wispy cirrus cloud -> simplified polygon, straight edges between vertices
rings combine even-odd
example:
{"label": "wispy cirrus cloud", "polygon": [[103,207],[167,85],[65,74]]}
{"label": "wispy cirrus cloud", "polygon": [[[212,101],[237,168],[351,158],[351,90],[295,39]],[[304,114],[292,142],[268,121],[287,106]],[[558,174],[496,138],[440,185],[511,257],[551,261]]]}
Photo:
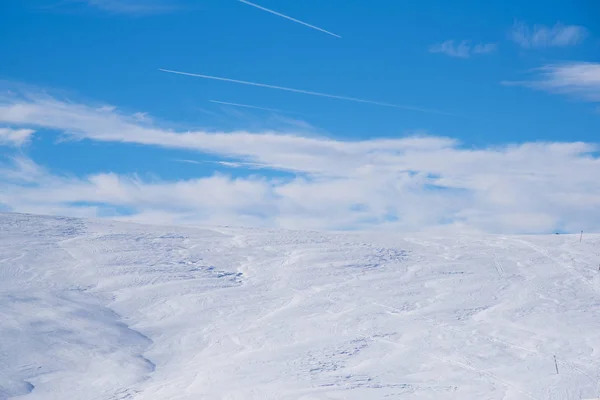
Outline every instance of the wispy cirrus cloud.
{"label": "wispy cirrus cloud", "polygon": [[[13,211],[45,213],[105,215],[102,210],[124,207],[132,211],[125,218],[149,222],[223,224],[320,229],[375,229],[418,230],[445,224],[469,227],[491,232],[548,232],[556,229],[577,230],[600,230],[600,160],[595,154],[599,147],[592,143],[525,143],[469,150],[451,138],[418,135],[395,139],[347,141],[274,132],[250,133],[243,131],[224,132],[176,131],[149,123],[143,124],[133,116],[92,106],[29,94],[25,96],[0,99],[0,123],[49,129],[80,139],[185,149],[207,154],[233,168],[262,167],[236,177],[220,174],[194,179],[162,181],[158,179],[106,172],[77,177],[53,174],[22,155],[0,165],[0,204]],[[285,177],[270,175],[268,169],[292,172]]]}
{"label": "wispy cirrus cloud", "polygon": [[477,54],[489,54],[495,52],[497,49],[497,45],[493,43],[477,44],[473,45],[470,41],[464,40],[457,44],[456,44],[454,40],[449,40],[432,46],[428,49],[432,53],[441,53],[452,57],[467,58]]}
{"label": "wispy cirrus cloud", "polygon": [[0,127],[0,146],[4,145],[11,146],[21,146],[29,142],[31,137],[35,131],[30,129],[15,129],[3,127]]}
{"label": "wispy cirrus cloud", "polygon": [[551,27],[543,25],[534,25],[530,27],[525,23],[521,21],[515,21],[509,32],[509,38],[523,48],[563,47],[575,45],[584,40],[588,35],[588,31],[585,27],[576,25],[566,25],[560,22]]}
{"label": "wispy cirrus cloud", "polygon": [[532,71],[534,75],[531,80],[521,81],[508,81],[503,83],[507,85],[518,85],[525,86],[554,93],[559,93],[573,96],[586,101],[596,102],[600,102],[600,63],[582,62],[570,62],[572,63],[554,64],[546,65]]}
{"label": "wispy cirrus cloud", "polygon": [[59,9],[63,7],[82,5],[102,10],[108,12],[118,14],[143,15],[157,14],[174,11],[179,7],[177,0],[90,0],[57,0],[45,8]]}

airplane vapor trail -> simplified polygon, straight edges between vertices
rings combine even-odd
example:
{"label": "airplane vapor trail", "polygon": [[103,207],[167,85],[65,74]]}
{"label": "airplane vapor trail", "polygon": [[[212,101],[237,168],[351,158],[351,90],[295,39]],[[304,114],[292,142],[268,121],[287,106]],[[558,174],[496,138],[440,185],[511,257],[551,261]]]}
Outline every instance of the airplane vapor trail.
{"label": "airplane vapor trail", "polygon": [[220,104],[233,106],[240,107],[256,109],[268,111],[279,112],[284,112],[281,110],[263,107],[249,105],[237,103],[219,101],[215,100],[209,100],[210,102]]}
{"label": "airplane vapor trail", "polygon": [[311,28],[325,33],[338,38],[341,38],[341,36],[323,29],[315,26],[293,18],[266,8],[250,2],[246,0],[238,0],[241,2],[254,7],[273,14],[287,19],[292,21],[306,26]]}
{"label": "airplane vapor trail", "polygon": [[183,72],[164,69],[159,69],[160,71],[182,75],[202,78],[229,82],[267,88],[280,90],[298,93],[329,98],[364,103],[376,105],[429,113],[453,116],[457,116],[456,114],[448,113],[440,111],[409,106],[398,105],[389,103],[373,101],[344,96],[334,95],[297,89],[259,83],[206,75]]}

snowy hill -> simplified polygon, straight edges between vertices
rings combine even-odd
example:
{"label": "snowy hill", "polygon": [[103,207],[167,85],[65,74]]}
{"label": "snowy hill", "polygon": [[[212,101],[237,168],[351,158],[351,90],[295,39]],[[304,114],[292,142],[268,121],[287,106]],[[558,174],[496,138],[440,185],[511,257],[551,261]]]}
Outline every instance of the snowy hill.
{"label": "snowy hill", "polygon": [[600,397],[600,235],[578,235],[526,236],[337,234],[224,228],[214,229],[177,228],[0,213],[0,398],[85,400],[284,399],[574,399]]}

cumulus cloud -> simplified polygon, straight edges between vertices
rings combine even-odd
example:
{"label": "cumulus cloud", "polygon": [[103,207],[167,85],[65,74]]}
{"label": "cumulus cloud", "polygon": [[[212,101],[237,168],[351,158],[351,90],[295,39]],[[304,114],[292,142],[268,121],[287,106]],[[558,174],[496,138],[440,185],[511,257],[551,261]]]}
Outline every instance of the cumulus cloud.
{"label": "cumulus cloud", "polygon": [[477,54],[488,54],[496,51],[498,45],[491,43],[472,45],[470,41],[464,40],[457,44],[455,44],[454,40],[447,40],[447,41],[431,46],[429,51],[433,53],[441,53],[453,57],[464,58],[468,58],[472,55]]}
{"label": "cumulus cloud", "polygon": [[21,146],[25,144],[30,140],[31,136],[35,131],[30,129],[13,129],[4,127],[0,127],[0,146],[6,145],[9,146]]}
{"label": "cumulus cloud", "polygon": [[571,63],[557,64],[543,66],[533,71],[536,75],[530,81],[508,82],[503,82],[506,84],[521,85],[530,87],[536,89],[557,93],[572,95],[584,100],[595,102],[600,101],[600,63],[576,62]]}
{"label": "cumulus cloud", "polygon": [[575,25],[565,25],[560,22],[551,27],[540,25],[529,26],[523,22],[519,21],[515,21],[509,32],[509,38],[524,48],[561,47],[576,45],[585,39],[588,33],[586,27]]}
{"label": "cumulus cloud", "polygon": [[[262,166],[247,176],[235,177],[220,174],[196,179],[166,181],[106,173],[78,177],[56,176],[22,155],[0,165],[0,203],[13,211],[60,213],[74,212],[101,215],[103,209],[125,207],[131,211],[124,218],[148,222],[243,225],[317,229],[372,229],[417,230],[446,224],[469,227],[491,232],[547,232],[557,229],[577,230],[600,230],[600,159],[596,156],[598,147],[589,143],[526,143],[470,150],[451,138],[420,135],[401,138],[348,141],[273,132],[251,133],[243,131],[226,132],[176,131],[141,122],[134,116],[90,106],[31,95],[0,100],[0,123],[41,127],[55,130],[79,139],[139,144],[193,150],[219,157],[221,161],[242,169],[246,164]],[[293,172],[285,178],[271,176],[264,168]]]}

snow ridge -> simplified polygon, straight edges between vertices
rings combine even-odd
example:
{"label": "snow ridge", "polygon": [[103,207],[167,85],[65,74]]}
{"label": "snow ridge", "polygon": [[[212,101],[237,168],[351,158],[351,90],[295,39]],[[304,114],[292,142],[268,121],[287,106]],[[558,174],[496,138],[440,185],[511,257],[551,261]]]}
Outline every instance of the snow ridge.
{"label": "snow ridge", "polygon": [[[0,399],[186,400],[201,399],[575,399],[600,397],[600,235],[586,235],[581,243],[578,235],[510,236],[463,234],[346,234],[255,229],[171,227],[7,213],[0,213]],[[558,361],[559,375],[554,368],[554,355]]]}

